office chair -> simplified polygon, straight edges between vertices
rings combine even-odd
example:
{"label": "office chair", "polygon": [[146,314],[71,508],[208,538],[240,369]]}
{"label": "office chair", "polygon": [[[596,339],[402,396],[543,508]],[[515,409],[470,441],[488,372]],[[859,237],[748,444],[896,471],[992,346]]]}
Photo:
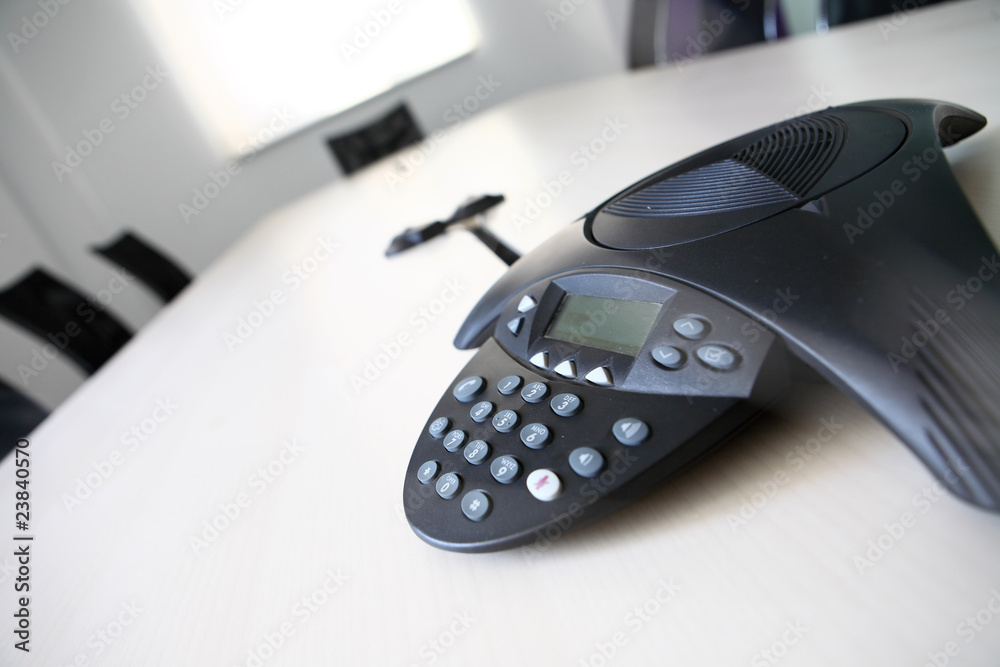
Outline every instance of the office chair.
{"label": "office chair", "polygon": [[767,40],[774,40],[787,35],[780,13],[778,0],[635,0],[632,9],[629,67],[636,68],[682,61],[711,53]]}
{"label": "office chair", "polygon": [[169,302],[191,282],[190,275],[173,261],[146,241],[129,231],[125,231],[115,240],[104,246],[93,246],[92,250],[136,276],[165,302]]}
{"label": "office chair", "polygon": [[368,125],[342,135],[328,138],[327,144],[344,173],[348,175],[385,156],[423,140],[424,136],[405,104],[400,104],[385,115]]}
{"label": "office chair", "polygon": [[[821,29],[826,26],[830,27],[889,14],[899,11],[901,7],[910,5],[899,0],[819,0],[818,7],[817,29]],[[940,3],[945,0],[920,0],[916,6],[922,7]]]}
{"label": "office chair", "polygon": [[14,448],[16,440],[25,437],[39,425],[48,415],[46,411],[30,399],[0,380],[0,458],[4,457]]}
{"label": "office chair", "polygon": [[35,268],[13,285],[0,292],[0,314],[61,351],[87,374],[92,374],[118,351],[131,337],[131,332],[99,304],[92,301],[43,270]]}

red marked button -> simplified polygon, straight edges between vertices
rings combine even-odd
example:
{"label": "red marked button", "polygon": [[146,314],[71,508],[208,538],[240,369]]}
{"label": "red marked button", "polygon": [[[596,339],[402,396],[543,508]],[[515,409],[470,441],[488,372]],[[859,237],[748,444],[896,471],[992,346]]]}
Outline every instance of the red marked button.
{"label": "red marked button", "polygon": [[562,488],[561,481],[557,475],[553,471],[546,469],[537,469],[528,475],[526,482],[527,487],[530,493],[536,498],[543,501],[550,501],[556,498],[561,492]]}

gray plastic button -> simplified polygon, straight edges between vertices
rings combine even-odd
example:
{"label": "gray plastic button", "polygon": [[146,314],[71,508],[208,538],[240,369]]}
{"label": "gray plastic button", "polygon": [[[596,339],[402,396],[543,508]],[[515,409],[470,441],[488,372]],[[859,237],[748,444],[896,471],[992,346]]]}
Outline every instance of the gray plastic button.
{"label": "gray plastic button", "polygon": [[569,457],[570,466],[578,475],[589,478],[596,477],[604,467],[604,459],[600,452],[590,447],[580,447],[572,451]]}
{"label": "gray plastic button", "polygon": [[619,442],[627,446],[635,446],[641,443],[647,439],[649,435],[649,428],[647,424],[640,420],[635,418],[624,418],[617,421],[613,427],[613,435]]}
{"label": "gray plastic button", "polygon": [[548,386],[542,382],[532,382],[525,386],[520,393],[523,400],[529,403],[539,403],[545,398],[548,393]]}
{"label": "gray plastic button", "polygon": [[427,484],[434,479],[439,470],[439,465],[437,461],[430,460],[422,464],[417,474],[418,481],[422,484]]}
{"label": "gray plastic button", "polygon": [[512,375],[503,378],[498,383],[497,390],[503,395],[510,395],[516,392],[521,387],[523,380],[520,376]]}
{"label": "gray plastic button", "polygon": [[524,427],[520,433],[520,440],[528,447],[534,449],[542,449],[549,443],[552,435],[550,429],[545,425],[538,423],[531,423]]}
{"label": "gray plastic button", "polygon": [[447,432],[451,425],[450,420],[446,417],[439,417],[430,424],[428,431],[433,438],[440,438]]}
{"label": "gray plastic button", "polygon": [[447,473],[439,478],[435,486],[437,492],[440,497],[447,500],[454,498],[460,490],[461,484],[461,479],[456,473]]}
{"label": "gray plastic button", "polygon": [[462,510],[466,517],[473,521],[481,521],[488,515],[491,509],[491,503],[489,498],[485,492],[477,489],[469,492],[464,496],[461,502]]}
{"label": "gray plastic button", "polygon": [[485,461],[490,455],[490,447],[485,441],[479,440],[474,440],[467,445],[464,451],[464,455],[467,461],[475,465],[479,465]]}
{"label": "gray plastic button", "polygon": [[499,482],[503,484],[509,484],[515,481],[520,475],[520,464],[514,457],[508,456],[503,456],[494,460],[490,468],[492,476]]}
{"label": "gray plastic button", "polygon": [[518,312],[524,313],[529,311],[533,309],[537,305],[537,301],[533,298],[525,294],[520,301],[517,307]]}
{"label": "gray plastic button", "polygon": [[493,412],[495,407],[490,401],[481,401],[473,406],[470,411],[471,418],[478,423],[481,423],[487,420]]}
{"label": "gray plastic button", "polygon": [[504,433],[508,433],[515,429],[519,422],[519,417],[515,411],[509,409],[498,412],[493,418],[492,423],[494,428],[499,432]]}
{"label": "gray plastic button", "polygon": [[513,335],[517,336],[520,331],[524,321],[524,317],[518,317],[511,320],[507,323],[507,328]]}
{"label": "gray plastic button", "polygon": [[656,347],[652,351],[652,356],[655,362],[664,367],[670,369],[676,369],[682,366],[684,362],[684,355],[680,350],[674,347],[665,345]]}
{"label": "gray plastic button", "polygon": [[472,401],[482,392],[486,385],[485,381],[482,377],[472,376],[463,379],[456,385],[453,391],[453,396],[459,401],[464,403]]}
{"label": "gray plastic button", "polygon": [[568,393],[564,393],[558,395],[553,398],[550,404],[553,411],[558,415],[564,417],[569,417],[578,413],[582,407],[582,402],[580,398],[574,394]]}
{"label": "gray plastic button", "polygon": [[710,367],[719,370],[730,370],[736,365],[737,359],[736,354],[724,347],[719,345],[710,344],[702,346],[696,350],[696,354],[700,360]]}
{"label": "gray plastic button", "polygon": [[689,317],[681,317],[673,323],[673,329],[680,335],[686,338],[694,340],[699,339],[705,335],[707,327],[704,322],[698,319]]}
{"label": "gray plastic button", "polygon": [[466,438],[466,433],[457,429],[450,432],[444,437],[443,444],[446,449],[450,452],[456,452],[462,445]]}

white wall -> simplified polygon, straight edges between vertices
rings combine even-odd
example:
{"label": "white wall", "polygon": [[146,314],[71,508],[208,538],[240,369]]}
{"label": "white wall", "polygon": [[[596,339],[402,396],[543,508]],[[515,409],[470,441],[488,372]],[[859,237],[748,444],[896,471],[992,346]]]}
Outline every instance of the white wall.
{"label": "white wall", "polygon": [[[425,133],[449,125],[448,109],[472,94],[483,75],[501,84],[479,108],[477,112],[535,88],[624,70],[628,1],[566,0],[468,0],[482,37],[477,52],[327,121],[318,124],[256,154],[202,212],[185,223],[179,211],[221,166],[177,84],[169,77],[151,77],[149,71],[164,71],[166,61],[127,0],[8,0],[0,5],[0,111],[0,191],[0,232],[9,234],[0,247],[0,289],[29,265],[40,264],[94,296],[112,279],[111,267],[88,251],[90,246],[107,242],[125,227],[138,231],[192,272],[201,271],[252,224],[273,209],[341,177],[324,139],[366,123],[400,101],[407,101]],[[139,328],[159,311],[160,303],[137,283],[116,296],[111,308],[131,327]],[[14,344],[0,338],[0,376],[6,377],[31,354],[24,341]],[[52,161],[68,164],[66,147],[83,141],[97,144],[70,173],[55,173]],[[119,96],[146,82],[147,97],[133,108],[124,106]],[[44,404],[51,405],[73,388],[65,385],[45,391]],[[561,6],[574,8],[564,21],[552,23],[546,13]]]}

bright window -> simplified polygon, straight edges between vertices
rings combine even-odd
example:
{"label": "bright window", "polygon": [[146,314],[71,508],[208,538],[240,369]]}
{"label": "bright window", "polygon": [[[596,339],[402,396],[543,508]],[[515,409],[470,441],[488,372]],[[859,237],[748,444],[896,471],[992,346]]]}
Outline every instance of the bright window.
{"label": "bright window", "polygon": [[353,0],[344,3],[331,0],[131,0],[166,58],[164,64],[189,101],[216,149],[224,156],[244,154],[279,137],[354,106],[404,82],[472,52],[478,37],[464,0]]}

